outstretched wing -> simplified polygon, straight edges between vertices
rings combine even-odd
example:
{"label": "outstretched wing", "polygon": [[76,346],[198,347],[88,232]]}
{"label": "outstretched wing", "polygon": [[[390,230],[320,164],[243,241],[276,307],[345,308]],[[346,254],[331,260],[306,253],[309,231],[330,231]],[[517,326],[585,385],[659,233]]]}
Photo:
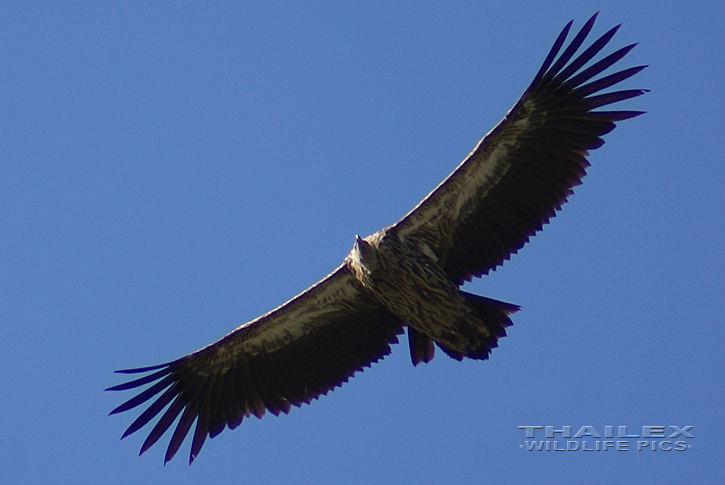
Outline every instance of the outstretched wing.
{"label": "outstretched wing", "polygon": [[634,75],[646,66],[634,67],[595,79],[600,74],[627,54],[635,44],[620,49],[586,68],[585,64],[592,60],[611,39],[620,26],[613,27],[573,60],[574,55],[586,38],[597,18],[594,14],[555,61],[571,27],[572,21],[562,31],[532,83],[503,120],[484,137],[460,165],[416,207],[391,229],[439,262],[451,279],[458,283],[488,273],[523,246],[557,211],[586,173],[588,150],[599,148],[604,142],[600,137],[614,129],[616,122],[642,114],[638,111],[593,111],[597,108],[641,95],[646,90],[634,89],[599,94],[603,90]]}
{"label": "outstretched wing", "polygon": [[166,452],[165,462],[173,458],[196,419],[190,455],[190,463],[195,459],[208,435],[213,438],[227,426],[232,429],[238,426],[245,416],[254,415],[261,418],[267,409],[275,415],[311,401],[347,381],[353,374],[388,354],[402,328],[402,323],[385,309],[380,307],[361,293],[347,267],[343,265],[317,284],[278,308],[236,329],[215,343],[175,361],[157,366],[119,371],[128,374],[153,372],[146,376],[112,387],[107,390],[126,390],[153,384],[111,412],[115,414],[132,409],[148,401],[154,400],[129,427],[122,437],[130,435],[161,414],[141,448],[142,454],[159,439],[181,415]]}

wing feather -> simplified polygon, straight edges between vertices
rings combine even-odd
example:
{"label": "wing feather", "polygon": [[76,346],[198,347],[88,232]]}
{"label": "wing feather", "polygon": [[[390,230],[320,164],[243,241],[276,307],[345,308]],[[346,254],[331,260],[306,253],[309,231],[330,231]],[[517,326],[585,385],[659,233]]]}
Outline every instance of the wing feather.
{"label": "wing feather", "polygon": [[641,95],[647,90],[635,89],[599,93],[641,71],[645,66],[632,67],[598,78],[600,74],[620,60],[633,48],[634,44],[622,48],[584,68],[609,42],[620,26],[612,28],[596,40],[578,56],[574,57],[590,32],[595,20],[596,14],[584,26],[559,56],[571,26],[571,21],[561,32],[532,83],[503,120],[483,138],[452,174],[391,229],[410,244],[417,245],[423,253],[434,254],[452,280],[459,284],[495,269],[516,252],[554,215],[586,173],[588,151],[600,147],[604,142],[602,136],[614,129],[616,123],[643,113],[639,111],[593,111],[594,109]]}
{"label": "wing feather", "polygon": [[150,404],[128,428],[123,437],[138,431],[156,417],[160,417],[142,445],[141,454],[154,445],[181,414],[166,451],[165,461],[172,460],[196,420],[191,444],[190,463],[197,456],[207,438],[217,436],[225,427],[236,428],[247,416],[254,415],[260,418],[268,411],[276,415],[289,412],[291,407],[308,403],[345,382],[356,372],[387,355],[402,329],[402,322],[362,293],[344,264],[320,282],[280,307],[235,330],[215,343],[189,355],[164,365],[120,371],[120,373],[154,372],[108,389],[126,390],[151,385],[113,410],[111,414],[127,411],[151,400]]}

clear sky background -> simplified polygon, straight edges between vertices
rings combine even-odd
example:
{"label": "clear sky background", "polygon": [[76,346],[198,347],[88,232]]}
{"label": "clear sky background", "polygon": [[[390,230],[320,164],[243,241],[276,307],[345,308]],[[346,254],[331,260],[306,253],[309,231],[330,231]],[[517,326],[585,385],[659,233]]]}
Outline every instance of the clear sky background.
{"label": "clear sky background", "polygon": [[[483,2],[304,2],[2,2],[0,9],[0,483],[497,483],[716,482],[723,479],[725,227],[724,5],[719,1],[579,1]],[[592,155],[590,173],[558,217],[501,269],[467,286],[467,290],[523,305],[508,336],[487,362],[454,362],[440,352],[431,364],[411,367],[405,336],[388,357],[327,396],[281,417],[253,418],[207,442],[192,468],[187,466],[188,442],[174,461],[162,466],[167,437],[139,459],[143,433],[118,441],[137,413],[107,417],[109,411],[132,394],[102,392],[122,380],[113,370],[165,362],[195,350],[307,288],[339,264],[358,234],[365,236],[399,219],[448,174],[525,90],[564,23],[575,17],[575,28],[600,9],[595,35],[623,22],[612,48],[640,42],[621,66],[651,65],[624,85],[652,91],[620,106],[649,113],[621,124]],[[522,425],[606,427],[693,426],[686,451],[528,452]]]}

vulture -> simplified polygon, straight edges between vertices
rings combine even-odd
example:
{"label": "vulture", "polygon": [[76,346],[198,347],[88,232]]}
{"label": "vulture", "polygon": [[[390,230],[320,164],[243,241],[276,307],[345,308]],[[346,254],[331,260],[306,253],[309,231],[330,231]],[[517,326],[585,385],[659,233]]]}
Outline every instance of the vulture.
{"label": "vulture", "polygon": [[338,387],[355,374],[388,354],[399,335],[407,328],[412,365],[432,361],[436,346],[453,359],[486,359],[512,322],[510,317],[520,306],[461,291],[464,282],[489,273],[518,251],[561,207],[586,173],[588,151],[603,146],[602,136],[614,129],[616,122],[642,115],[643,111],[598,109],[643,94],[647,89],[605,90],[638,73],[647,66],[632,67],[604,75],[604,71],[620,61],[636,44],[626,46],[594,61],[618,30],[618,24],[578,53],[596,20],[596,13],[565,46],[572,22],[566,24],[528,88],[502,120],[484,136],[453,172],[398,222],[364,238],[356,236],[353,247],[340,266],[311,287],[275,309],[235,329],[221,339],[193,353],[161,365],[116,371],[137,376],[107,390],[122,391],[148,386],[110,413],[121,413],[150,402],[122,435],[127,437],[158,417],[141,447],[141,455],[176,423],[165,454],[165,463],[173,458],[195,423],[190,446],[190,464],[196,458],[206,439],[239,426],[245,417],[285,413]]}

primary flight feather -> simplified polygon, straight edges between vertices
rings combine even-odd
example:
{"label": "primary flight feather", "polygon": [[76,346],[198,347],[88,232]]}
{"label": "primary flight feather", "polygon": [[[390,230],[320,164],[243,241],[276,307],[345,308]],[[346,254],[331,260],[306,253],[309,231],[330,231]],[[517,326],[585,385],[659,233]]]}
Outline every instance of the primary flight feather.
{"label": "primary flight feather", "polygon": [[347,381],[353,374],[388,354],[397,337],[407,326],[412,364],[431,361],[436,345],[453,359],[486,359],[511,322],[510,315],[520,307],[459,290],[464,281],[487,274],[516,252],[554,215],[586,173],[588,151],[603,145],[601,137],[613,129],[616,122],[640,115],[640,111],[600,111],[596,109],[643,94],[647,90],[635,89],[601,92],[645,69],[639,66],[599,76],[635,47],[628,45],[588,65],[609,42],[619,27],[612,28],[575,57],[595,22],[595,14],[560,53],[573,22],[566,24],[531,84],[502,121],[486,135],[450,175],[400,221],[365,238],[356,237],[353,248],[341,265],[325,278],[281,306],[241,326],[218,341],[180,359],[157,366],[117,371],[126,374],[147,374],[108,390],[126,390],[150,386],[112,411],[113,415],[152,401],[123,434],[127,437],[160,415],[140,449],[143,454],[177,421],[164,460],[171,460],[194,425],[189,462],[194,461],[207,437],[214,437],[226,427],[235,428],[250,414],[261,418],[267,410],[276,415],[309,402]]}

